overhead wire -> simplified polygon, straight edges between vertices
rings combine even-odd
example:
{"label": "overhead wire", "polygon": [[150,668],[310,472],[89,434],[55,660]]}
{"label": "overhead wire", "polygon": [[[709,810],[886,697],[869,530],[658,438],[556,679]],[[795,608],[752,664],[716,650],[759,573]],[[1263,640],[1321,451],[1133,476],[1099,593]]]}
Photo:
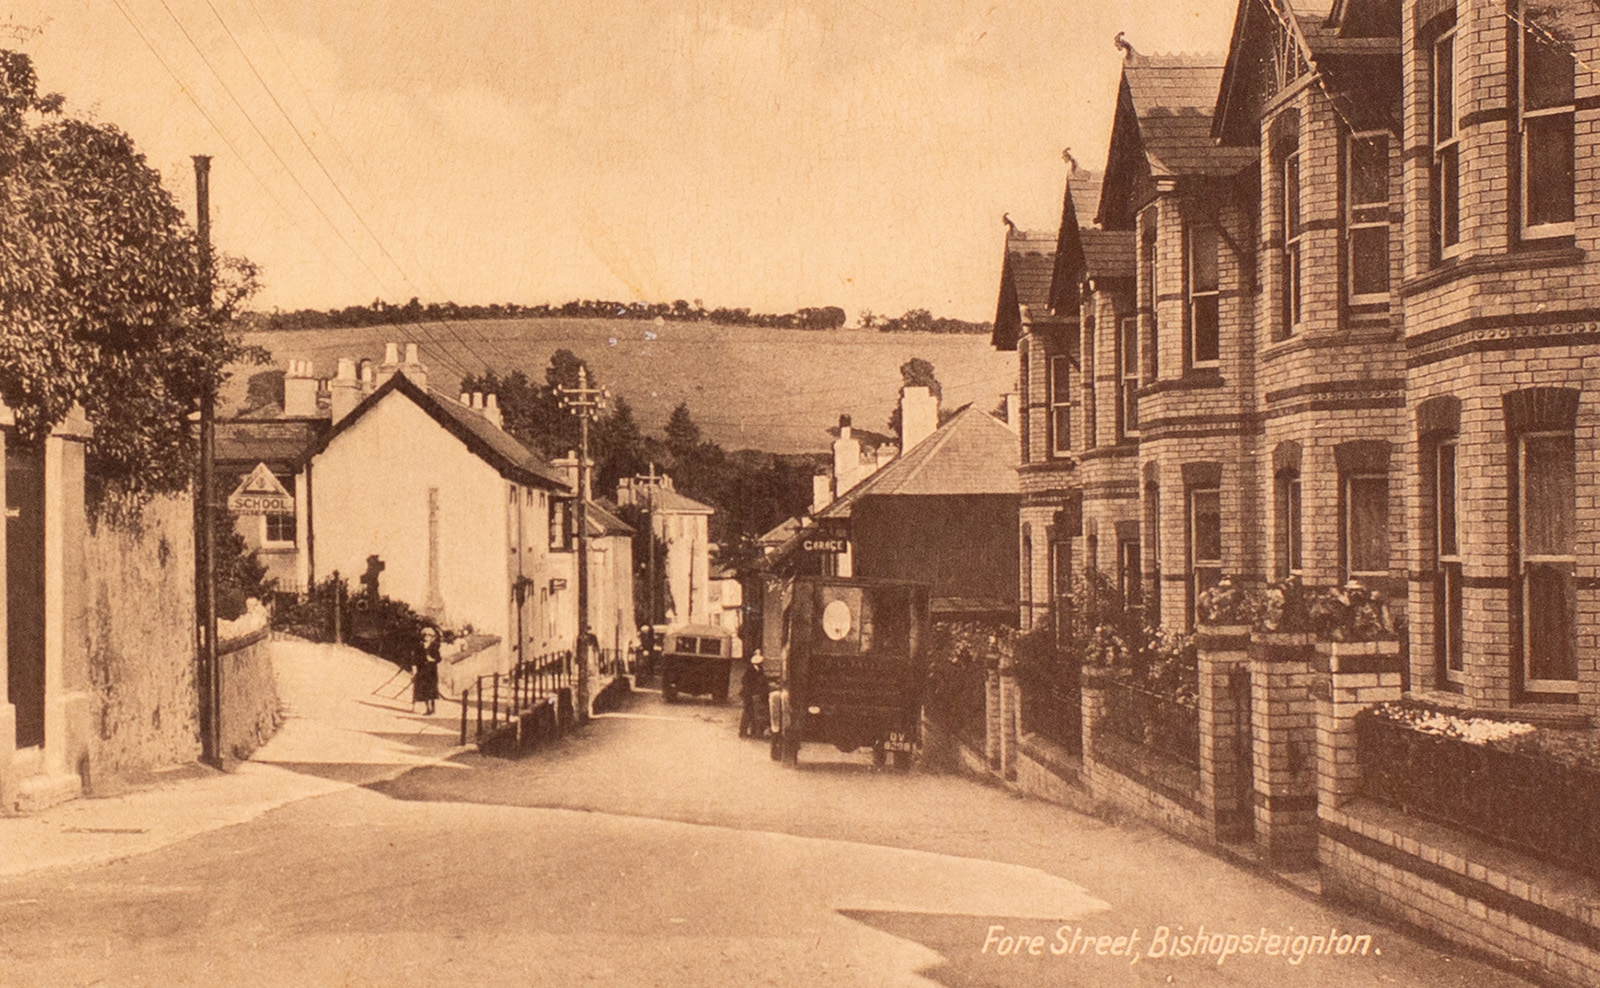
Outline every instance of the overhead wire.
{"label": "overhead wire", "polygon": [[[394,256],[344,190],[266,80],[212,0],[203,0],[261,87],[343,203],[381,253],[410,288],[417,289],[405,268]],[[458,343],[487,369],[492,365],[455,328],[448,320],[440,318],[439,322],[451,336]]]}
{"label": "overhead wire", "polygon": [[[293,214],[244,155],[237,145],[200,102],[173,67],[158,50],[123,0],[113,0],[119,11],[184,95],[223,141],[251,177],[292,223],[298,224]],[[314,239],[310,241],[329,264],[339,269],[340,274],[354,283],[354,277]]]}
{"label": "overhead wire", "polygon": [[[225,93],[266,147],[283,171],[358,263],[380,287],[383,280],[366,260],[303,182],[240,99],[191,33],[166,0],[157,0]],[[425,339],[420,340],[410,333],[407,342],[426,342],[437,349],[438,343],[421,323],[414,323]],[[453,356],[441,354],[447,361],[456,364],[464,374],[465,368]],[[403,332],[407,332],[400,324],[395,324]]]}

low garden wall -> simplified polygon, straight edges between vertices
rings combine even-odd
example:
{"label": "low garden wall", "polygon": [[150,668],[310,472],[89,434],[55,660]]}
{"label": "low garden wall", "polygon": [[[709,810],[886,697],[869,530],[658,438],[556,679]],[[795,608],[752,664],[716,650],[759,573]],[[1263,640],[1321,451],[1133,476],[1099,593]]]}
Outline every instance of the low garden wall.
{"label": "low garden wall", "polygon": [[246,614],[239,619],[219,625],[217,654],[222,673],[221,747],[225,759],[244,760],[275,734],[283,720],[271,658],[271,633],[266,610],[253,599]]}

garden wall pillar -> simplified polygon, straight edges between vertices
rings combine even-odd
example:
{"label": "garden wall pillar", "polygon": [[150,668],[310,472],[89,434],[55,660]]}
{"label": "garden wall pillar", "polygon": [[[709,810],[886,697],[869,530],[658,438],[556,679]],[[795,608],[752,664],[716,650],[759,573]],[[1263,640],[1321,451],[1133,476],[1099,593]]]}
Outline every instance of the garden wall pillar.
{"label": "garden wall pillar", "polygon": [[997,672],[998,685],[1000,726],[999,733],[1000,760],[998,768],[1003,779],[1015,780],[1017,772],[1017,756],[1020,739],[1020,718],[1021,691],[1015,674],[1014,655],[1010,649],[1001,648]]}
{"label": "garden wall pillar", "polygon": [[1250,734],[1249,653],[1249,626],[1201,625],[1197,631],[1200,798],[1210,836],[1220,840],[1238,840],[1251,833],[1253,804],[1252,740]]}
{"label": "garden wall pillar", "polygon": [[997,652],[991,652],[986,658],[985,744],[985,759],[990,768],[998,771],[1001,767],[1002,753],[1001,749],[1002,719],[1001,683]]}
{"label": "garden wall pillar", "polygon": [[1257,842],[1272,863],[1291,867],[1311,864],[1316,850],[1317,768],[1317,734],[1316,705],[1312,696],[1314,645],[1309,634],[1256,633],[1249,646],[1250,663],[1254,821]]}
{"label": "garden wall pillar", "polygon": [[1331,808],[1342,806],[1360,791],[1360,773],[1357,748],[1356,717],[1360,712],[1380,703],[1401,699],[1401,659],[1398,640],[1353,643],[1317,642],[1314,666],[1318,673],[1327,675],[1328,687],[1317,700],[1318,799]]}

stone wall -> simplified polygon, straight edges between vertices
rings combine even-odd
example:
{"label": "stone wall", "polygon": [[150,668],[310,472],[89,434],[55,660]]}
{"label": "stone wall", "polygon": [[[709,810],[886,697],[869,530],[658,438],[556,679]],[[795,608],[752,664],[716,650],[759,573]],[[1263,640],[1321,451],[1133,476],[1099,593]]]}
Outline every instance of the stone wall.
{"label": "stone wall", "polygon": [[271,658],[271,636],[265,611],[257,605],[245,617],[246,625],[231,636],[219,631],[218,659],[222,672],[221,750],[225,759],[246,759],[273,735],[281,724],[282,717]]}
{"label": "stone wall", "polygon": [[195,659],[194,521],[191,497],[184,495],[156,499],[145,505],[136,523],[103,519],[90,525],[85,543],[85,660],[87,665],[85,763],[79,767],[87,782],[97,775],[129,773],[193,761],[200,755]]}

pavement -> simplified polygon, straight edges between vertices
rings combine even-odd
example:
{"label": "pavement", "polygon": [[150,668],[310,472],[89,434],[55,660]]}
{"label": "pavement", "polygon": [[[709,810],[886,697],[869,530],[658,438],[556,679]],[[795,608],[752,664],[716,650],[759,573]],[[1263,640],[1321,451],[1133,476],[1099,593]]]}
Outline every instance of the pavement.
{"label": "pavement", "polygon": [[0,876],[14,876],[44,869],[87,867],[145,854],[214,830],[251,821],[272,810],[300,800],[393,779],[419,766],[452,766],[447,760],[467,749],[459,746],[459,708],[442,700],[431,718],[412,711],[407,676],[390,663],[353,648],[280,638],[272,643],[273,662],[284,721],[275,737],[232,771],[221,772],[198,766],[182,766],[149,775],[114,795],[84,797],[29,816],[0,818]]}

